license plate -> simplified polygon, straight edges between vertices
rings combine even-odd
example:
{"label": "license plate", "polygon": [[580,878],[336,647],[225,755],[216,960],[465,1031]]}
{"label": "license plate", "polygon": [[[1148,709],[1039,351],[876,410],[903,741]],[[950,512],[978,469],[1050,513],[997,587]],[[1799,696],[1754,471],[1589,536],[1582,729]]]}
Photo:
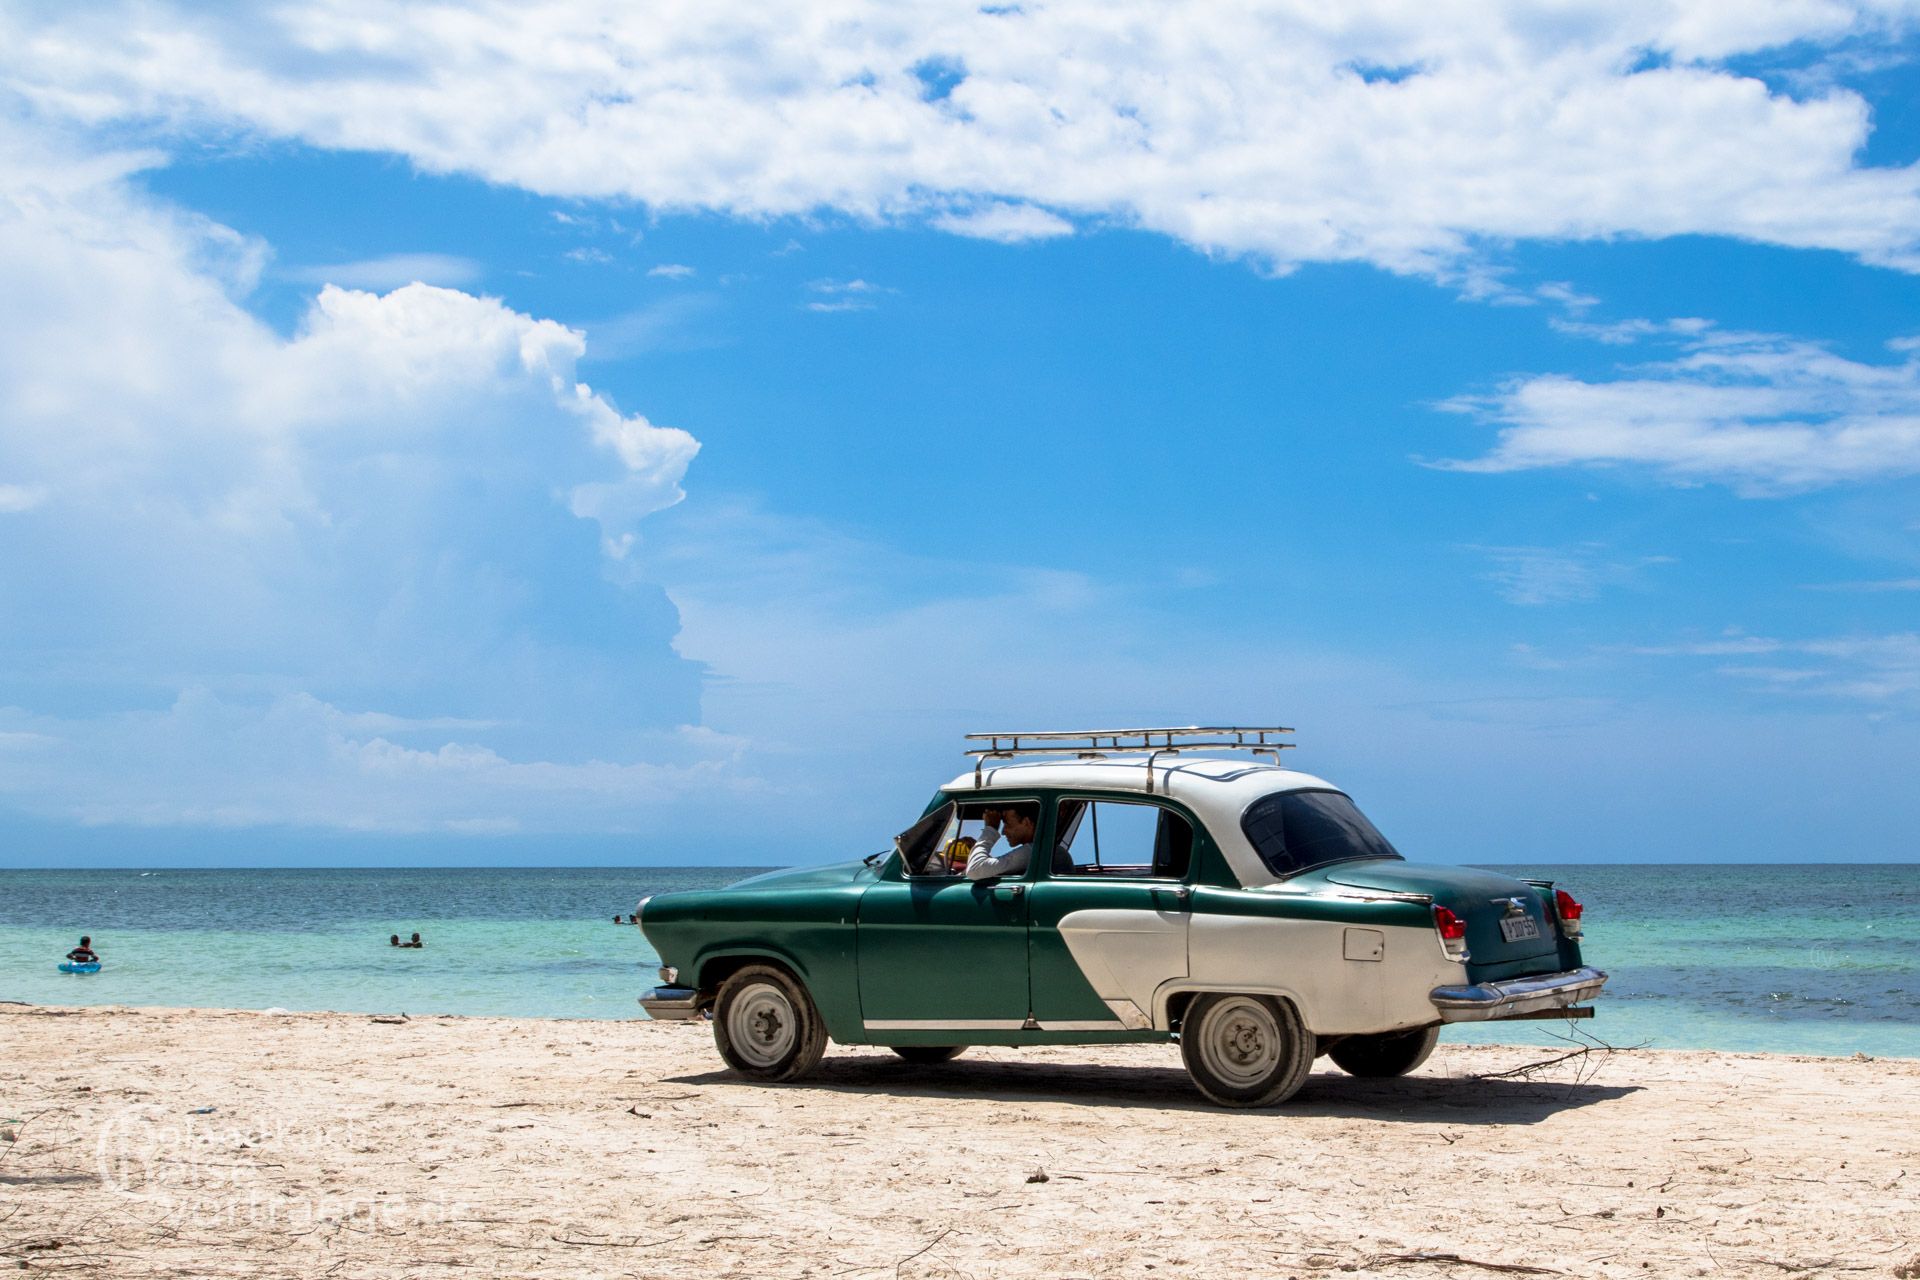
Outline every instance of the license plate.
{"label": "license plate", "polygon": [[1500,924],[1504,940],[1510,943],[1532,940],[1537,940],[1540,936],[1538,924],[1531,916],[1510,916],[1501,919]]}

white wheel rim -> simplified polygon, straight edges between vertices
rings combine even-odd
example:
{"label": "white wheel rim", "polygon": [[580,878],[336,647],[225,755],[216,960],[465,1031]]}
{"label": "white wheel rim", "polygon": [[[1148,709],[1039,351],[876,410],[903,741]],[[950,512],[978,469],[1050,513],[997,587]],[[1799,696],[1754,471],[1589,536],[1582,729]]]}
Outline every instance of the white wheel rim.
{"label": "white wheel rim", "polygon": [[1198,1037],[1200,1056],[1212,1074],[1221,1081],[1237,1087],[1253,1087],[1266,1083],[1281,1061],[1282,1031],[1270,1005],[1249,997],[1236,997],[1220,1003],[1210,1010]]}
{"label": "white wheel rim", "polygon": [[776,1065],[791,1052],[797,1038],[797,1018],[791,1001],[777,987],[756,983],[732,1002],[727,1015],[728,1036],[735,1052],[753,1066],[764,1068]]}

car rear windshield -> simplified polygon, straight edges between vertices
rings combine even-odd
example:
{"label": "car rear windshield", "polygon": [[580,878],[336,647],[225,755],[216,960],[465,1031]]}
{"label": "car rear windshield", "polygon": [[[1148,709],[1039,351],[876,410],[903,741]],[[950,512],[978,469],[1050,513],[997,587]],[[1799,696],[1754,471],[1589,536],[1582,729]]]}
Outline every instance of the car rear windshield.
{"label": "car rear windshield", "polygon": [[1267,867],[1277,875],[1285,876],[1332,862],[1365,858],[1402,858],[1346,795],[1333,791],[1288,791],[1265,796],[1249,807],[1242,820],[1243,831]]}

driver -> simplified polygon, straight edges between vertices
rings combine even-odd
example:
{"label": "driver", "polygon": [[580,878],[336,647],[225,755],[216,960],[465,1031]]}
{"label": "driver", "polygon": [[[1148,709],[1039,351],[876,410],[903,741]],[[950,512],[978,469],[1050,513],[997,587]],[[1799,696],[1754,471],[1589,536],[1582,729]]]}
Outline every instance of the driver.
{"label": "driver", "polygon": [[[965,871],[966,878],[974,881],[1024,873],[1029,863],[1038,817],[1038,804],[1023,803],[989,810],[983,814],[984,829],[969,857]],[[992,851],[1004,834],[1011,844],[1004,854],[995,857]]]}

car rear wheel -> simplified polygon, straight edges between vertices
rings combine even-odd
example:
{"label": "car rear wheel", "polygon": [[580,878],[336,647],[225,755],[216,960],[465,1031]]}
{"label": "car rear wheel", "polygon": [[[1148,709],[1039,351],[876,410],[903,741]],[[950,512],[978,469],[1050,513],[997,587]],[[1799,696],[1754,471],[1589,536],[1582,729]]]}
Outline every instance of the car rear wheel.
{"label": "car rear wheel", "polygon": [[1197,1088],[1209,1099],[1224,1106],[1255,1107],[1280,1103],[1297,1092],[1311,1071],[1317,1044],[1290,1003],[1265,996],[1209,993],[1197,997],[1182,1018],[1180,1041],[1184,1063]]}
{"label": "car rear wheel", "polygon": [[772,1083],[796,1079],[813,1069],[822,1057],[828,1040],[824,1023],[804,986],[787,971],[768,965],[752,965],[739,970],[722,982],[712,1015],[717,1050],[731,1068],[751,1078]]}
{"label": "car rear wheel", "polygon": [[933,1065],[953,1060],[965,1051],[966,1046],[890,1046],[891,1050],[906,1062],[921,1065]]}
{"label": "car rear wheel", "polygon": [[1436,1045],[1440,1028],[1436,1025],[1401,1032],[1354,1036],[1341,1040],[1328,1051],[1331,1059],[1351,1076],[1370,1078],[1393,1077],[1409,1073],[1425,1062]]}

